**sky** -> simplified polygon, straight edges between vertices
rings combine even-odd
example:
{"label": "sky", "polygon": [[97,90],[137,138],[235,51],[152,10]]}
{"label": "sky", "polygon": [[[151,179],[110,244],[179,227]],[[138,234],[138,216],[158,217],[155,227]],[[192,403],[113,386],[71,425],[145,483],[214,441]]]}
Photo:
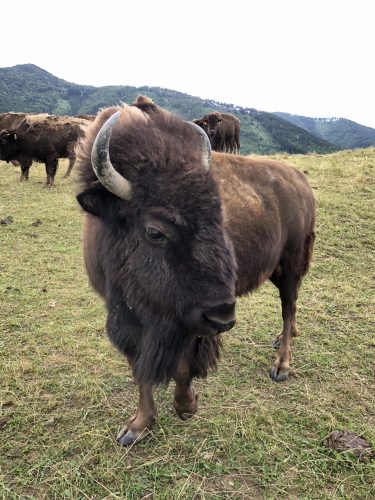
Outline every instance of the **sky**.
{"label": "sky", "polygon": [[107,85],[158,86],[200,97],[265,111],[281,111],[312,117],[342,117],[375,128],[375,0],[367,0],[147,0],[105,0],[101,2],[82,0],[19,0],[2,2],[0,40],[1,44],[0,67],[32,63],[69,82],[98,86]]}

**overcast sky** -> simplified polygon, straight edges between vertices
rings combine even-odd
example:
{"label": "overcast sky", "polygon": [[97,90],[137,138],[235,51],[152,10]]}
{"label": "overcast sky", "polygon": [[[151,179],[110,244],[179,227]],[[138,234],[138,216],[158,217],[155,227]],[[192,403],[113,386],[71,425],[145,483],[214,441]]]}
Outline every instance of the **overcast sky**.
{"label": "overcast sky", "polygon": [[20,0],[2,2],[0,36],[1,46],[0,67],[32,63],[70,82],[99,86],[106,85],[160,86],[201,97],[267,111],[282,111],[313,117],[340,116],[375,128],[375,0],[194,0],[184,1],[106,0],[99,2],[76,0]]}

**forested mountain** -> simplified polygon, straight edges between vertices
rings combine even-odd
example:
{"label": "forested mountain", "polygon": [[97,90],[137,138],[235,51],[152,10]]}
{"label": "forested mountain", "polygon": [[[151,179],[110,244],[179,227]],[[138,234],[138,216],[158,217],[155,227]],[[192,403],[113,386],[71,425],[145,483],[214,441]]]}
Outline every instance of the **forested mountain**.
{"label": "forested mountain", "polygon": [[317,137],[330,142],[341,148],[347,149],[351,149],[375,146],[375,129],[361,125],[357,123],[344,118],[313,118],[281,112],[273,113],[295,125],[304,129]]}
{"label": "forested mountain", "polygon": [[26,64],[0,69],[0,112],[27,112],[40,113],[45,112],[58,115],[95,114],[99,108],[124,102],[129,103],[133,102],[138,94],[144,94],[150,97],[159,105],[189,120],[200,117],[210,111],[224,111],[237,115],[241,122],[241,154],[271,154],[276,152],[285,151],[291,153],[305,153],[314,151],[318,153],[331,152],[340,148],[323,139],[318,138],[299,126],[290,123],[274,114],[198,98],[176,91],[155,87],[110,86],[96,87],[69,83],[32,64]]}

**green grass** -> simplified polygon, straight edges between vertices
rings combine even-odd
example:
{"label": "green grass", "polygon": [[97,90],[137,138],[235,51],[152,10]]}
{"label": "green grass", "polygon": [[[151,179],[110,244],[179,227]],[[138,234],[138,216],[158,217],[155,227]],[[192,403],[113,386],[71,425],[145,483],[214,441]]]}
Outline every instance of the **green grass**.
{"label": "green grass", "polygon": [[[375,449],[375,399],[374,395],[375,357],[375,216],[375,148],[324,155],[278,156],[306,171],[317,198],[317,239],[312,267],[300,290],[298,318],[302,336],[293,343],[293,376],[286,383],[274,384],[268,375],[274,354],[271,341],[282,325],[277,290],[268,283],[251,296],[239,301],[237,326],[225,336],[225,349],[218,371],[195,384],[200,396],[200,411],[188,422],[179,421],[171,408],[173,388],[155,390],[159,417],[152,436],[131,449],[120,448],[115,441],[116,433],[135,408],[138,396],[127,366],[105,337],[105,309],[88,284],[82,261],[81,214],[75,199],[74,179],[62,180],[65,165],[59,171],[55,190],[44,189],[44,167],[32,166],[29,183],[18,183],[19,170],[0,161],[0,219],[13,216],[11,225],[0,225],[0,367],[0,498],[117,499],[313,498],[375,498],[375,460],[360,461],[344,453],[331,452],[323,446],[324,437],[332,430],[348,429],[362,434]],[[38,218],[43,224],[31,226]]]}

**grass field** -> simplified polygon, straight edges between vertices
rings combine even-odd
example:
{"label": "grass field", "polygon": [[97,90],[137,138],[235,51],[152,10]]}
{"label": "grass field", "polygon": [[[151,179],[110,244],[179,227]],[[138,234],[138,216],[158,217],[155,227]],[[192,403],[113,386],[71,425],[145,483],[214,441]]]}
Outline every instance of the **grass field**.
{"label": "grass field", "polygon": [[312,267],[300,291],[298,320],[302,335],[294,343],[292,367],[293,375],[287,383],[273,383],[268,376],[274,353],[271,341],[281,328],[281,314],[277,290],[268,283],[251,296],[239,301],[237,326],[225,335],[225,348],[218,371],[196,384],[200,397],[200,411],[188,423],[179,420],[172,409],[172,387],[155,391],[160,416],[151,436],[131,449],[120,448],[114,440],[117,432],[136,407],[137,393],[126,364],[105,337],[105,308],[88,285],[81,254],[81,214],[75,199],[75,179],[62,180],[65,164],[59,171],[55,190],[44,189],[44,166],[32,166],[29,183],[18,183],[19,169],[0,161],[0,220],[11,215],[13,223],[0,226],[0,368],[0,498],[71,499],[228,499],[375,498],[375,460],[360,461],[347,454],[325,449],[324,438],[333,430],[348,429],[361,434],[375,447],[375,148],[324,155],[278,156],[306,171],[318,202],[317,237]]}

